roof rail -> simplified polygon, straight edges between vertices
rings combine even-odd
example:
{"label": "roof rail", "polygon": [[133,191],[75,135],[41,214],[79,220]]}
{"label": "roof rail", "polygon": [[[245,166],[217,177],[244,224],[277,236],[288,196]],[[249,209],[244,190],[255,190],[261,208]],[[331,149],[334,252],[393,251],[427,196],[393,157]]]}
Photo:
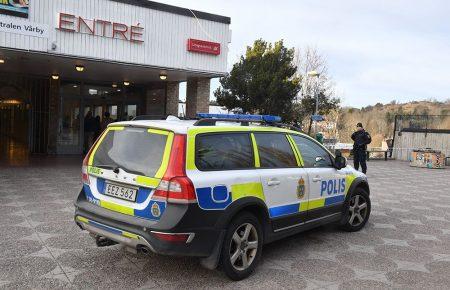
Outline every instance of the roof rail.
{"label": "roof rail", "polygon": [[145,120],[167,120],[171,121],[176,120],[191,120],[190,118],[182,117],[178,117],[174,115],[138,115],[132,119],[132,121]]}
{"label": "roof rail", "polygon": [[138,115],[132,119],[133,121],[142,120],[165,120],[167,117],[167,115]]}

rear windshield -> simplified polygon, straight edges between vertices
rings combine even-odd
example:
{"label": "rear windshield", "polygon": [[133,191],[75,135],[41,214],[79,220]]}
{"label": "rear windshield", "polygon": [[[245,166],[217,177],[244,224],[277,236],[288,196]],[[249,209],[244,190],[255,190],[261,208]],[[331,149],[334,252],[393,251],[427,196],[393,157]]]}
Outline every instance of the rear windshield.
{"label": "rear windshield", "polygon": [[149,133],[147,128],[125,128],[122,130],[113,130],[109,131],[97,149],[93,159],[93,166],[106,168],[111,166],[111,168],[119,167],[127,172],[146,176],[153,177],[158,170],[161,164],[167,139],[167,135]]}

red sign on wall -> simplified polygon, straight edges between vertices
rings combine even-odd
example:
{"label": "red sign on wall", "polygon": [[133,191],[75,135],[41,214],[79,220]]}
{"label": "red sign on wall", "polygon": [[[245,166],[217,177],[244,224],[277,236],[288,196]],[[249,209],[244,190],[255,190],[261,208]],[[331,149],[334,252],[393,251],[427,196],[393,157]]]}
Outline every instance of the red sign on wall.
{"label": "red sign on wall", "polygon": [[206,41],[194,39],[188,39],[187,46],[187,50],[189,51],[203,53],[208,54],[219,55],[220,53],[220,43],[218,43]]}

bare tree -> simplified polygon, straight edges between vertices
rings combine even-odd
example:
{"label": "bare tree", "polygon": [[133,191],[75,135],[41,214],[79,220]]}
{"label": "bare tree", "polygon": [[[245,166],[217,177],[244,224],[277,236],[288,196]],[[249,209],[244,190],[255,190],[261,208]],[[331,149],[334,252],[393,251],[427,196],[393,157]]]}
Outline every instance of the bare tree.
{"label": "bare tree", "polygon": [[[298,69],[297,72],[301,78],[301,82],[302,88],[299,97],[308,96],[314,95],[315,90],[317,85],[318,92],[324,93],[325,95],[330,96],[334,94],[334,84],[332,81],[328,71],[328,67],[326,59],[315,47],[307,46],[303,49],[297,47],[294,61]],[[308,72],[312,72],[310,71],[315,71],[319,73],[318,79],[314,77],[308,76]]]}
{"label": "bare tree", "polygon": [[[294,105],[295,119],[305,120],[309,119],[308,133],[311,133],[311,126],[312,122],[310,117],[315,111],[315,96],[318,95],[319,99],[319,114],[327,114],[331,111],[339,107],[340,102],[339,98],[334,97],[334,84],[329,75],[327,63],[325,57],[314,47],[308,46],[303,49],[297,48],[294,60],[297,67],[297,73],[301,81],[301,90]],[[316,71],[320,75],[317,77],[307,76],[310,71]]]}

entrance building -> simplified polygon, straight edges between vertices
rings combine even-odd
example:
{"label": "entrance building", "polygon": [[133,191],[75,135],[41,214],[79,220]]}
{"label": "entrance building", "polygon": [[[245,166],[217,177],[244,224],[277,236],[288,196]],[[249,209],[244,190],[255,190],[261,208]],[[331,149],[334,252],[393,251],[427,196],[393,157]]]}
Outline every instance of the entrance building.
{"label": "entrance building", "polygon": [[186,82],[186,115],[193,118],[197,112],[207,112],[209,107],[210,79],[226,74],[228,45],[231,39],[230,18],[150,1],[130,0],[103,0],[85,1],[73,0],[45,1],[31,0],[17,11],[13,4],[0,4],[0,154],[12,158],[30,153],[45,154],[81,154],[94,119],[96,124],[102,124],[107,111],[113,120],[128,120],[138,115],[150,115],[156,118],[178,114],[179,92],[179,82]]}

